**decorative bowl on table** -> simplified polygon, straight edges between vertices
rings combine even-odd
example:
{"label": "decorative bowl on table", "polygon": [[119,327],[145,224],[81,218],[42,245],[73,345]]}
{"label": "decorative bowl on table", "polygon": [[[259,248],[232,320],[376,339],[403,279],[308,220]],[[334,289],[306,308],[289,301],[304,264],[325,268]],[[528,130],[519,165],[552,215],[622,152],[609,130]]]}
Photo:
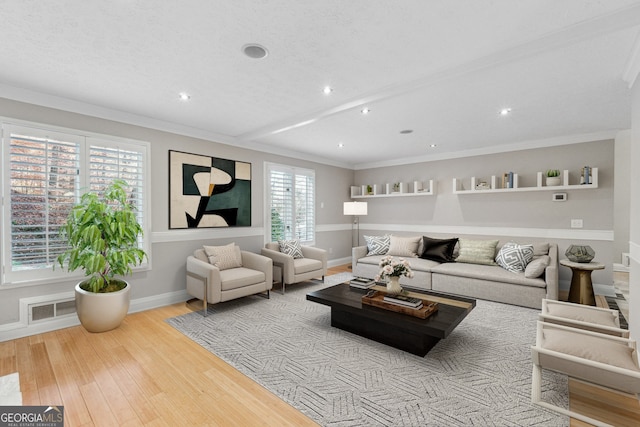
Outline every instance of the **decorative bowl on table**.
{"label": "decorative bowl on table", "polygon": [[573,262],[584,263],[588,263],[592,261],[595,256],[595,252],[590,246],[586,245],[570,245],[566,250],[565,254],[568,259]]}

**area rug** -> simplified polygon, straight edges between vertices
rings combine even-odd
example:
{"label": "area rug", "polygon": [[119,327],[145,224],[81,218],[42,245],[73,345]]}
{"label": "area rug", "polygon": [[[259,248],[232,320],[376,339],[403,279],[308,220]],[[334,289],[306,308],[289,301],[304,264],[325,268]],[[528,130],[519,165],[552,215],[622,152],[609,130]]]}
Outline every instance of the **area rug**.
{"label": "area rug", "polygon": [[[569,426],[568,418],[530,404],[532,366],[530,348],[535,341],[537,310],[478,300],[476,307],[448,338],[439,342],[424,358],[330,327],[330,308],[304,299],[307,293],[349,279],[350,273],[326,277],[325,283],[307,282],[288,286],[285,295],[273,292],[269,300],[257,297],[249,297],[210,306],[208,318],[197,311],[169,319],[168,323],[323,426]],[[565,376],[545,371],[543,399],[567,408],[567,381]]]}

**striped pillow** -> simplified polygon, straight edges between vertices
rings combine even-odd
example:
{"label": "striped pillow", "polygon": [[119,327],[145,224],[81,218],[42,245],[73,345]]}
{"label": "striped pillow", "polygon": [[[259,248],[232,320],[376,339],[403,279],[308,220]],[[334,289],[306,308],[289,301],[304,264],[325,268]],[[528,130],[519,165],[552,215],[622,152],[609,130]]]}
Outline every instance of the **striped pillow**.
{"label": "striped pillow", "polygon": [[459,254],[455,261],[457,262],[488,265],[496,265],[494,260],[496,247],[498,243],[498,240],[477,240],[459,239]]}

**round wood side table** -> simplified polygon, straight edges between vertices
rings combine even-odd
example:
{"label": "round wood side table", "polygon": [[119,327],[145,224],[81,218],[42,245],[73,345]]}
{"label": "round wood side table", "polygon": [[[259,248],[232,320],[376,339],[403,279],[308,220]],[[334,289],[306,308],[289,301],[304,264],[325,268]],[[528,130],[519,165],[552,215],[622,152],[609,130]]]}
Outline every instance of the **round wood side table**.
{"label": "round wood side table", "polygon": [[591,276],[592,271],[606,268],[604,264],[595,262],[583,263],[574,262],[567,259],[563,259],[558,262],[564,266],[571,268],[572,272],[572,276],[568,300],[570,302],[594,306],[596,305]]}

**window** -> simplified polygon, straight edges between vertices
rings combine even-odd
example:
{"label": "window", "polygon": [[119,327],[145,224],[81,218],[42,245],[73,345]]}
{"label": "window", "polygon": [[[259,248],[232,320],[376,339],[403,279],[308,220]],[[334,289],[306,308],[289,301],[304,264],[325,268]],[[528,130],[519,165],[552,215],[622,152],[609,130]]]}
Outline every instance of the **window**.
{"label": "window", "polygon": [[[137,207],[138,217],[144,229],[148,228],[147,210],[148,202],[144,190],[148,147],[146,143],[130,141],[113,141],[99,137],[75,135],[67,132],[3,124],[4,177],[4,206],[2,230],[3,242],[3,284],[30,281],[58,276],[69,275],[62,269],[51,270],[57,257],[67,246],[59,233],[72,207],[86,190],[101,193],[116,177],[125,180],[131,188],[131,202]],[[148,238],[144,235],[140,242],[141,247],[148,252]]]}
{"label": "window", "polygon": [[267,182],[269,187],[265,190],[268,195],[268,214],[265,223],[269,232],[268,241],[276,241],[286,239],[297,239],[307,244],[313,244],[315,240],[315,174],[313,170],[304,169],[269,163],[266,166]]}

